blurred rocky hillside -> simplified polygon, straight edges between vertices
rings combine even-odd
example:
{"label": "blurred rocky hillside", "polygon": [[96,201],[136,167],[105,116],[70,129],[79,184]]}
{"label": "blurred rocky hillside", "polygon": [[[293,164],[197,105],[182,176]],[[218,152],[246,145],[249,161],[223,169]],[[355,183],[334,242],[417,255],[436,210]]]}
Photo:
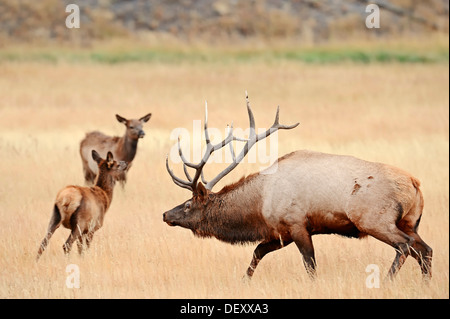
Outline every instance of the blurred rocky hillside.
{"label": "blurred rocky hillside", "polygon": [[[282,38],[293,39],[307,43],[316,43],[334,39],[345,39],[355,37],[378,37],[428,34],[432,32],[449,32],[449,0],[375,0],[371,1],[359,0],[152,0],[148,1],[140,0],[0,0],[0,44],[13,42],[45,41],[86,43],[93,39],[106,39],[116,37],[137,37],[147,34],[161,34],[187,41],[199,40],[211,42],[244,40],[249,37],[257,37],[268,40]],[[365,26],[366,7],[370,3],[378,4],[381,10],[381,28],[368,30]],[[77,29],[66,29],[65,22],[67,15],[64,8],[71,3],[78,4],[81,12],[81,27]]]}

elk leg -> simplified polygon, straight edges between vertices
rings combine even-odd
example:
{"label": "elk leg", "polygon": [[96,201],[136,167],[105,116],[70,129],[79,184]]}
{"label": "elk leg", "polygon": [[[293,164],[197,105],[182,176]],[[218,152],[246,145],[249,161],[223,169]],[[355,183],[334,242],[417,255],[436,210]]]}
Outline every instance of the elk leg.
{"label": "elk leg", "polygon": [[40,246],[37,254],[36,261],[38,260],[43,252],[46,248],[50,239],[54,232],[61,224],[61,216],[58,208],[55,204],[52,216],[50,221],[49,224],[46,237],[43,240]]}
{"label": "elk leg", "polygon": [[431,278],[432,274],[431,273],[432,248],[427,245],[422,239],[417,232],[418,221],[408,223],[407,221],[402,221],[398,226],[399,228],[414,239],[410,252],[411,254],[416,260],[421,268],[423,278],[427,280]]}
{"label": "elk leg", "polygon": [[94,233],[95,232],[91,231],[87,233],[86,236],[86,245],[89,250],[90,246],[90,245],[93,238]]}
{"label": "elk leg", "polygon": [[432,265],[431,266],[432,258],[432,248],[425,243],[417,233],[411,233],[410,235],[415,239],[414,243],[412,244],[412,248],[410,252],[411,254],[416,260],[420,266],[423,278],[427,280],[431,279],[432,275],[431,269]]}
{"label": "elk leg", "polygon": [[392,264],[387,277],[388,279],[393,280],[396,275],[406,260],[407,256],[408,258],[409,253],[405,253],[397,251],[396,256]]}
{"label": "elk leg", "polygon": [[417,255],[415,252],[411,255],[417,260],[421,268],[422,274],[424,279],[428,280],[431,279],[432,275],[432,248],[430,247],[422,241],[421,245],[422,247],[423,248],[419,249],[419,253]]}
{"label": "elk leg", "polygon": [[409,255],[412,251],[410,248],[413,246],[414,240],[413,238],[405,234],[406,238],[401,242],[397,242],[391,243],[391,247],[392,246],[397,249],[395,250],[397,251],[396,256],[388,273],[388,278],[392,280],[398,272],[406,260]]}
{"label": "elk leg", "polygon": [[387,227],[390,229],[387,231],[371,230],[364,230],[369,234],[379,240],[388,244],[396,249],[396,256],[388,273],[388,278],[393,279],[398,272],[409,255],[411,251],[410,249],[415,241],[413,237],[409,236],[394,225],[393,227]]}
{"label": "elk leg", "polygon": [[311,236],[307,230],[302,228],[300,228],[293,232],[291,230],[291,235],[301,254],[303,258],[303,262],[307,272],[311,279],[314,279],[316,275],[316,265],[314,249],[312,241]]}
{"label": "elk leg", "polygon": [[81,255],[83,252],[85,237],[86,236],[84,233],[83,235],[79,237],[76,241],[77,243],[77,247],[79,255]]}
{"label": "elk leg", "polygon": [[246,274],[248,279],[251,279],[255,270],[257,266],[261,260],[266,254],[279,249],[290,244],[293,241],[283,242],[279,240],[272,240],[274,241],[267,242],[263,242],[258,245],[254,251],[252,260],[247,270]]}
{"label": "elk leg", "polygon": [[82,238],[81,237],[82,235],[78,227],[76,227],[72,229],[71,233],[63,246],[63,247],[65,254],[69,254],[71,250],[72,245],[74,241],[81,241]]}
{"label": "elk leg", "polygon": [[[394,210],[390,215],[386,213],[386,217],[382,218],[381,214],[375,211],[365,212],[365,214],[355,214],[350,220],[357,226],[359,230],[393,247],[396,251],[396,255],[386,279],[393,279],[400,269],[410,253],[410,249],[415,241],[413,237],[408,235],[403,228],[398,228],[396,219],[394,217],[398,215],[398,211]],[[374,218],[378,218],[379,223],[374,223]],[[392,218],[389,220],[389,215]]]}

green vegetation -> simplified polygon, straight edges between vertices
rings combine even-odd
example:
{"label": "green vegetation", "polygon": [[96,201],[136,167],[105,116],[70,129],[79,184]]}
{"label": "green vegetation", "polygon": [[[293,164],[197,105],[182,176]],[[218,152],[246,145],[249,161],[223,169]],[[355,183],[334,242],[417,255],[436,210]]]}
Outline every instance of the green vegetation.
{"label": "green vegetation", "polygon": [[322,50],[300,51],[289,51],[283,52],[277,55],[277,58],[282,59],[298,61],[308,63],[330,63],[345,62],[368,63],[380,62],[381,63],[387,62],[410,63],[429,63],[448,62],[449,58],[449,51],[444,51],[424,53],[410,52],[401,52],[385,50],[370,51],[358,50],[349,50],[337,51]]}
{"label": "green vegetation", "polygon": [[427,39],[411,39],[403,38],[380,42],[367,42],[330,43],[312,46],[300,45],[294,42],[280,42],[248,41],[243,44],[225,44],[213,46],[204,43],[192,44],[181,42],[157,42],[150,45],[141,41],[122,40],[98,42],[88,48],[65,46],[39,46],[21,45],[0,48],[0,63],[5,62],[79,63],[98,63],[102,64],[135,63],[161,63],[168,64],[191,63],[241,63],[258,62],[273,63],[285,61],[314,64],[355,63],[359,64],[380,63],[449,63],[449,51],[448,38],[435,37]]}

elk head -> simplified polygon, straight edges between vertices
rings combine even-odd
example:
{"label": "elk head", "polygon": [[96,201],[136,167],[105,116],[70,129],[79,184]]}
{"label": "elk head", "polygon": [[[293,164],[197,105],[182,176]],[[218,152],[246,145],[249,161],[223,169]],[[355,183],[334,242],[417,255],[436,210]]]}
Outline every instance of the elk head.
{"label": "elk head", "polygon": [[94,150],[92,150],[92,157],[97,164],[99,169],[99,173],[97,177],[98,180],[104,178],[109,175],[112,181],[117,181],[122,173],[126,170],[128,165],[125,161],[114,161],[113,154],[109,151],[107,154],[106,159],[102,159],[98,153]]}
{"label": "elk head", "polygon": [[[249,119],[250,131],[248,139],[241,139],[233,135],[233,123],[229,128],[227,137],[221,142],[215,145],[211,143],[208,131],[208,117],[207,106],[205,102],[205,115],[204,132],[206,144],[206,150],[204,156],[198,164],[191,163],[183,155],[180,144],[180,139],[178,139],[178,147],[179,155],[183,162],[183,167],[187,180],[175,176],[168,164],[168,155],[166,158],[166,168],[172,179],[175,184],[181,187],[192,191],[192,198],[168,211],[163,214],[163,221],[172,226],[179,226],[190,229],[197,235],[210,236],[210,234],[205,234],[204,229],[200,229],[201,222],[209,218],[211,210],[216,210],[220,207],[212,204],[215,200],[217,194],[211,191],[215,184],[235,168],[244,158],[252,146],[272,133],[280,129],[291,129],[296,127],[299,123],[292,125],[283,125],[279,124],[279,108],[278,106],[273,125],[266,131],[260,134],[256,134],[254,117],[250,105],[247,93],[246,91],[246,102]],[[210,181],[206,181],[203,173],[203,169],[212,153],[226,146],[229,145],[230,150],[232,157],[232,163],[220,173]],[[245,142],[244,146],[238,156],[236,156],[232,145],[232,141]],[[188,168],[195,169],[195,174],[192,178],[188,171]]]}
{"label": "elk head", "polygon": [[143,117],[137,120],[135,119],[127,120],[129,119],[124,118],[117,114],[116,115],[117,120],[125,125],[127,129],[126,132],[126,136],[131,139],[137,140],[138,138],[142,138],[146,135],[142,128],[143,124],[147,122],[151,117],[151,112]]}
{"label": "elk head", "polygon": [[193,194],[192,198],[179,205],[175,207],[171,210],[163,214],[163,220],[170,226],[179,226],[190,229],[194,230],[196,225],[198,225],[201,221],[203,216],[202,212],[209,201],[209,197],[208,196],[211,192],[205,188],[205,187],[200,181],[197,186],[196,192]]}

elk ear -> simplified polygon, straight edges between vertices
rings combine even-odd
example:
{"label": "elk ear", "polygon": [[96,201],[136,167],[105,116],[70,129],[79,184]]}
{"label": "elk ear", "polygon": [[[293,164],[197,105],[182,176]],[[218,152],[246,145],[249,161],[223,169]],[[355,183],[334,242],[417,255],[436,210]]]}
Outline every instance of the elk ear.
{"label": "elk ear", "polygon": [[122,123],[126,125],[127,123],[127,119],[124,118],[117,114],[116,115],[116,119],[121,123]]}
{"label": "elk ear", "polygon": [[148,114],[143,117],[139,119],[140,121],[145,123],[146,122],[151,118],[152,114],[150,113]]}
{"label": "elk ear", "polygon": [[100,162],[102,159],[98,153],[94,150],[92,150],[91,155],[92,153],[92,158],[93,158],[95,162],[100,163]]}
{"label": "elk ear", "polygon": [[202,182],[199,182],[196,189],[196,195],[197,195],[202,199],[206,198],[208,195],[208,191],[205,187]]}
{"label": "elk ear", "polygon": [[108,164],[108,165],[112,164],[114,160],[113,155],[110,151],[108,151],[106,159]]}

